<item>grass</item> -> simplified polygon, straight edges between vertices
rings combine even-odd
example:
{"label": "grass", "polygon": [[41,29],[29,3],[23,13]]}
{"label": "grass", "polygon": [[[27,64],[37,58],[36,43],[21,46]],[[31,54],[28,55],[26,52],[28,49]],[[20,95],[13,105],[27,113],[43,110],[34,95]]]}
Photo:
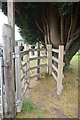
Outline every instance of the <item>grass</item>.
{"label": "grass", "polygon": [[25,99],[23,102],[22,109],[21,113],[18,114],[25,113],[32,113],[36,111],[36,106],[34,105],[33,104],[31,99]]}

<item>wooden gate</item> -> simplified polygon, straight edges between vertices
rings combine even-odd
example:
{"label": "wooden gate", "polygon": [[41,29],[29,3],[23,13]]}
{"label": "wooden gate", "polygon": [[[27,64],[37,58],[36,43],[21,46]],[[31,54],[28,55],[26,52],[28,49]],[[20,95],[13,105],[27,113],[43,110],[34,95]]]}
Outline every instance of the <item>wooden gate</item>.
{"label": "wooden gate", "polygon": [[[33,51],[36,51],[37,53],[41,51],[46,51],[46,49],[39,49],[41,48],[33,49],[29,49],[29,47],[27,44],[26,47],[27,50],[23,51],[20,51],[20,47],[19,46],[15,47],[15,54],[13,54],[13,58],[15,58],[15,68],[16,84],[16,98],[17,112],[21,112],[23,98],[28,88],[29,90],[30,86],[30,79],[32,79],[36,77],[37,77],[38,80],[40,77],[40,75],[44,75],[48,71],[40,72],[40,67],[47,66],[47,64],[40,64],[40,59],[47,58],[47,56],[40,56],[40,54],[37,55],[39,55],[38,57],[34,57],[30,58],[29,53]],[[35,60],[39,61],[38,62],[37,66],[31,67],[30,66],[30,61],[34,61]],[[30,76],[30,71],[35,69],[39,69],[37,70],[37,74],[32,76],[31,74]],[[23,56],[23,62],[21,59]]]}

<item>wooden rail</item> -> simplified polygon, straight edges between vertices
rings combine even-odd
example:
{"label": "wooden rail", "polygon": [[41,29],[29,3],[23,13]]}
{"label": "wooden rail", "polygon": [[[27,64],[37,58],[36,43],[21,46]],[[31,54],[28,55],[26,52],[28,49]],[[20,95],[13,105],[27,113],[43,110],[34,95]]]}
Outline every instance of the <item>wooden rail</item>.
{"label": "wooden rail", "polygon": [[58,68],[53,64],[52,63],[52,67],[58,74]]}
{"label": "wooden rail", "polygon": [[38,76],[46,74],[48,72],[44,71],[46,72],[42,72],[38,74],[31,76],[30,75],[30,79],[34,78]]}
{"label": "wooden rail", "polygon": [[57,61],[55,62],[59,63],[59,61],[56,57],[52,56],[52,60]]}
{"label": "wooden rail", "polygon": [[41,57],[36,57],[28,59],[31,61],[40,59],[47,58],[47,56],[39,56]]}
{"label": "wooden rail", "polygon": [[21,51],[20,53],[20,57],[21,57],[29,53],[29,50],[24,50],[26,51]]}
{"label": "wooden rail", "polygon": [[42,64],[34,67],[30,67],[30,70],[36,69],[44,66],[47,66],[47,64]]}
{"label": "wooden rail", "polygon": [[29,49],[29,52],[34,51],[46,51],[46,49],[44,48],[40,48],[42,49]]}
{"label": "wooden rail", "polygon": [[58,80],[57,77],[53,71],[52,74],[56,81]]}
{"label": "wooden rail", "polygon": [[52,49],[52,53],[53,52],[59,53],[59,50],[57,49]]}

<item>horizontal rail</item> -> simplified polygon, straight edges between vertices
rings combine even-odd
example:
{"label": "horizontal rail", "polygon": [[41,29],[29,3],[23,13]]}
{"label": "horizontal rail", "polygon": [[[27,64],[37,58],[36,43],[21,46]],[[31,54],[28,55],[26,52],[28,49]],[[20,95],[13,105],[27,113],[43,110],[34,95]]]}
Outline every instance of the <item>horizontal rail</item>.
{"label": "horizontal rail", "polygon": [[52,74],[56,81],[57,81],[57,77],[54,73],[53,71]]}
{"label": "horizontal rail", "polygon": [[33,67],[31,67],[30,70],[36,69],[44,66],[47,66],[47,64],[43,64]]}
{"label": "horizontal rail", "polygon": [[47,73],[47,71],[40,73],[30,77],[30,79],[34,78],[38,76],[43,75]]}
{"label": "horizontal rail", "polygon": [[57,58],[53,56],[52,59],[58,63],[59,63],[59,60]]}
{"label": "horizontal rail", "polygon": [[52,63],[52,67],[58,74],[58,68],[54,65]]}
{"label": "horizontal rail", "polygon": [[29,53],[29,50],[24,50],[26,51],[21,51],[20,53],[20,57],[21,57]]}
{"label": "horizontal rail", "polygon": [[59,50],[57,49],[52,49],[52,53],[53,52],[59,53]]}
{"label": "horizontal rail", "polygon": [[42,49],[29,49],[29,52],[34,51],[48,51],[44,48],[40,48]]}
{"label": "horizontal rail", "polygon": [[31,60],[29,61],[40,59],[47,58],[47,56],[42,56],[40,57],[36,57],[28,59]]}

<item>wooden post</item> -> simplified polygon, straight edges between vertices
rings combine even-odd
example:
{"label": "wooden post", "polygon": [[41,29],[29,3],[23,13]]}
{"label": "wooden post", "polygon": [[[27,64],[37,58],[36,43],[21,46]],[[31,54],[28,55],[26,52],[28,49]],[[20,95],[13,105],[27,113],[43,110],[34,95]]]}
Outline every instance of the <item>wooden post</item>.
{"label": "wooden post", "polygon": [[[40,64],[40,59],[38,59],[37,62],[37,66],[41,65]],[[37,46],[37,48],[40,49],[40,43],[38,41]],[[41,73],[40,72],[40,68],[37,68],[37,74]],[[40,57],[40,51],[37,51],[37,56]],[[40,78],[40,76],[37,76],[37,80],[41,79]]]}
{"label": "wooden post", "polygon": [[61,45],[59,47],[59,53],[58,60],[59,58],[58,69],[58,75],[57,88],[57,93],[58,95],[61,94],[61,91],[63,87],[62,85],[63,71],[63,61],[64,51],[64,47],[65,46]]}
{"label": "wooden post", "polygon": [[[29,57],[29,53],[27,55],[27,71],[28,69],[27,74],[28,80],[27,78],[28,83],[28,87],[30,87],[30,64]],[[29,45],[26,45],[26,49],[29,51]]]}
{"label": "wooden post", "polygon": [[3,26],[3,50],[4,64],[4,72],[5,86],[6,101],[7,107],[6,106],[7,113],[7,117],[12,118],[16,117],[15,116],[15,96],[14,81],[14,76],[13,72],[14,74],[13,65],[13,60],[12,56],[13,48],[13,41],[12,43],[13,39],[13,31],[12,27],[6,24]]}
{"label": "wooden post", "polygon": [[21,70],[20,57],[20,53],[19,46],[16,46],[15,49],[15,70],[16,84],[16,95],[17,105],[18,103],[17,108],[17,112],[21,112],[22,104],[21,97],[22,97],[21,84]]}
{"label": "wooden post", "polygon": [[[12,26],[14,30],[13,31],[15,35],[15,4],[14,0],[9,1],[11,0],[7,0],[7,4],[8,8],[7,10],[8,16],[8,24]],[[14,37],[13,36],[13,38],[14,38]]]}
{"label": "wooden post", "polygon": [[52,45],[47,45],[47,66],[48,64],[47,70],[47,72],[50,76],[52,73]]}
{"label": "wooden post", "polygon": [[[11,0],[7,0],[7,8],[8,20],[8,24],[12,26],[13,30],[13,34],[12,45],[13,52],[15,52],[15,4],[14,0],[9,1]],[[13,72],[14,75],[14,79],[15,89],[16,91],[16,87],[15,74],[15,59],[13,59],[13,67],[14,73]]]}

